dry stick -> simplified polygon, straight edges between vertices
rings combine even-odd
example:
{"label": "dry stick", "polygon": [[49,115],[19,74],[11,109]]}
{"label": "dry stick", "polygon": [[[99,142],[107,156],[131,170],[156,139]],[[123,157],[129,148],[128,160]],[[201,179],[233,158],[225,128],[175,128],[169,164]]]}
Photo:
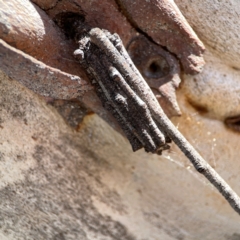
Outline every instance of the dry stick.
{"label": "dry stick", "polygon": [[140,148],[144,147],[147,152],[159,152],[170,147],[165,142],[165,138],[157,125],[153,119],[147,104],[136,94],[118,71],[109,60],[105,53],[98,48],[95,44],[90,41],[89,37],[85,36],[80,39],[79,44],[80,44],[79,49],[75,51],[75,55],[87,72],[89,76],[96,88],[96,92],[99,96],[103,104],[115,117],[120,124],[131,144],[134,152],[139,149],[139,145],[137,139],[139,140],[141,144]]}
{"label": "dry stick", "polygon": [[[127,120],[123,114],[121,109],[119,109],[119,108],[113,100],[112,102],[111,94],[109,93],[109,89],[106,88],[102,81],[102,79],[106,80],[109,76],[102,71],[98,71],[98,67],[103,68],[102,66],[97,66],[100,64],[97,62],[93,60],[98,57],[91,53],[90,60],[88,56],[82,56],[85,55],[89,55],[85,52],[79,49],[74,52],[75,57],[79,60],[81,64],[86,70],[91,80],[93,85],[95,85],[96,90],[99,97],[104,104],[105,102],[105,107],[110,111],[118,122],[120,126],[126,135],[132,146],[134,151],[138,150],[143,147],[144,142],[141,142],[141,138],[133,127]],[[103,94],[100,94],[99,90],[103,92]],[[107,103],[107,108],[106,106]]]}
{"label": "dry stick", "polygon": [[150,112],[145,102],[137,95],[125,81],[124,79],[118,71],[117,69],[112,66],[109,67],[110,75],[110,76],[113,80],[114,81],[121,86],[122,90],[124,91],[129,98],[129,102],[130,101],[139,106],[141,111],[138,112],[138,116],[136,117],[143,117],[143,115],[147,121],[148,119],[148,124],[147,124],[150,131],[158,146],[164,145],[164,140],[163,142],[164,137],[160,130],[158,128],[156,124],[153,120],[151,116]]}
{"label": "dry stick", "polygon": [[[106,35],[111,42],[116,48],[120,54],[128,64],[134,73],[139,76],[140,81],[145,82],[144,78],[142,76],[139,72],[135,65],[132,61],[127,52],[124,46],[123,45],[122,41],[118,34],[110,34],[107,30]],[[163,129],[161,129],[163,135],[164,134],[165,135],[165,139],[166,143],[169,143],[171,142],[171,139],[167,135],[165,130]],[[164,149],[164,147],[161,149],[163,150],[169,149],[169,146],[166,144]],[[147,87],[149,88],[148,84],[147,83],[145,87]],[[156,103],[158,107],[159,105],[159,104],[155,102],[155,105]],[[159,152],[161,155],[161,150]],[[151,92],[150,95],[152,92],[151,90]],[[151,105],[150,103],[149,105]],[[141,90],[140,91],[141,93]]]}
{"label": "dry stick", "polygon": [[[101,61],[107,70],[110,77],[112,81],[107,84],[109,89],[113,85],[119,87],[126,97],[126,105],[122,108],[123,114],[129,122],[133,125],[140,140],[142,140],[143,145],[146,151],[150,152],[154,152],[159,144],[164,144],[164,137],[161,133],[156,124],[154,125],[153,119],[147,106],[145,102],[140,99],[132,90],[118,71],[115,67],[113,67],[106,55],[102,53]],[[157,139],[157,145],[155,144],[154,139]],[[152,128],[153,125],[156,128]],[[112,84],[115,82],[117,84]],[[148,131],[151,129],[152,131]],[[121,93],[118,94],[121,95]]]}
{"label": "dry stick", "polygon": [[204,175],[218,190],[225,198],[236,212],[240,214],[240,198],[222,178],[218,174],[199,154],[185,138],[175,127],[172,123],[163,112],[151,90],[136,68],[133,72],[134,65],[129,56],[128,62],[131,64],[126,64],[126,61],[116,49],[114,46],[100,29],[95,28],[89,32],[91,39],[100,49],[102,49],[109,58],[109,59],[114,65],[119,67],[119,71],[125,78],[129,84],[139,95],[142,99],[148,106],[155,119],[160,125],[164,132],[166,132],[169,136],[176,144],[188,158],[192,163],[198,172]]}

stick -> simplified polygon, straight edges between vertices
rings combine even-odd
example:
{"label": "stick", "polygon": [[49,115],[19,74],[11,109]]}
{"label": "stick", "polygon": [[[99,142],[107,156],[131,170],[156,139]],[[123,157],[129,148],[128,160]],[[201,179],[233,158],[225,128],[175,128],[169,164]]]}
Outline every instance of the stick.
{"label": "stick", "polygon": [[[118,114],[118,119],[126,133],[130,142],[133,147],[132,139],[138,142],[138,148],[142,144],[146,151],[159,152],[169,147],[167,146],[168,138],[172,139],[175,143],[192,163],[196,170],[207,178],[218,190],[225,198],[236,212],[240,214],[240,198],[222,178],[218,174],[199,154],[194,148],[176,128],[166,116],[150,88],[134,65],[122,44],[120,39],[116,34],[112,35],[108,31],[103,31],[97,28],[91,28],[87,34],[89,36],[80,40],[80,62],[87,68],[91,78],[98,82],[101,92],[103,90],[105,96],[99,95],[104,104],[110,102],[112,114],[115,107]],[[101,68],[106,68],[104,76]],[[116,97],[117,93],[121,96],[118,100]],[[118,104],[119,99],[122,99],[122,104]],[[91,58],[96,53],[94,60]],[[93,69],[89,72],[89,66]]]}

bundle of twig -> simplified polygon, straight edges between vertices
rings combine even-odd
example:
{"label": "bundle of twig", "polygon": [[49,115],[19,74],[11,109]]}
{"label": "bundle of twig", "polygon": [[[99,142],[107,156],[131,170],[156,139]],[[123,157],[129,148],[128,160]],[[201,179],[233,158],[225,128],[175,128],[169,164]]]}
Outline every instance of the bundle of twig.
{"label": "bundle of twig", "polygon": [[83,29],[81,25],[78,36],[79,40],[79,49],[75,51],[75,55],[85,69],[92,83],[96,87],[96,91],[102,102],[103,106],[109,110],[117,120],[122,128],[131,144],[134,151],[144,147],[147,152],[160,153],[165,149],[169,148],[168,144],[172,139],[192,163],[198,172],[202,174],[214,185],[230,204],[236,212],[240,213],[240,198],[231,188],[199,154],[176,128],[164,113],[157,100],[148,85],[134,65],[124,47],[117,33],[112,35],[108,31],[95,28],[88,28]]}

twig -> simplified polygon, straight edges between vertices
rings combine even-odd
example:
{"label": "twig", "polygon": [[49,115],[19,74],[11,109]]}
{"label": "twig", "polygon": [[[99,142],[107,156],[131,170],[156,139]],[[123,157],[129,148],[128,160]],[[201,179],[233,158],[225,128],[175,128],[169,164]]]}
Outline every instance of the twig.
{"label": "twig", "polygon": [[97,28],[90,29],[86,28],[82,39],[79,40],[80,45],[79,49],[75,52],[76,57],[85,68],[89,75],[104,106],[108,108],[118,121],[126,134],[132,146],[134,151],[142,147],[147,151],[154,152],[160,152],[168,147],[169,138],[172,139],[192,163],[198,172],[204,175],[218,190],[225,198],[236,212],[240,213],[240,201],[239,197],[223,179],[218,174],[199,154],[177,129],[167,117],[163,111],[151,90],[131,60],[121,42],[120,38],[116,34],[112,35],[107,31],[103,31]]}

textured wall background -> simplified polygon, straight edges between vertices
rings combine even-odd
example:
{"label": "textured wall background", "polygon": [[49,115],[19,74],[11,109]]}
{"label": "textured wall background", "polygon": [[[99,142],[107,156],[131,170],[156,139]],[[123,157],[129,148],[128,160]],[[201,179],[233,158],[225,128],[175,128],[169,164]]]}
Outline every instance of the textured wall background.
{"label": "textured wall background", "polygon": [[[188,161],[175,146],[161,157],[148,154],[143,151],[132,153],[128,142],[95,114],[87,114],[77,131],[68,126],[56,110],[44,100],[1,72],[0,81],[0,234],[0,239],[105,239],[137,240],[158,239],[170,240],[177,239],[191,240],[202,239],[235,240],[240,239],[239,216],[232,210],[221,196],[196,172]],[[227,129],[223,122],[227,117],[240,115],[239,102],[240,77],[238,69],[239,65],[238,10],[240,6],[238,1],[225,2],[213,1],[185,1],[176,1],[186,18],[208,48],[205,56],[206,66],[202,74],[192,77],[186,75],[178,93],[178,99],[183,115],[172,119],[175,124],[188,139],[233,188],[240,195],[239,178],[239,148],[239,132]]]}

